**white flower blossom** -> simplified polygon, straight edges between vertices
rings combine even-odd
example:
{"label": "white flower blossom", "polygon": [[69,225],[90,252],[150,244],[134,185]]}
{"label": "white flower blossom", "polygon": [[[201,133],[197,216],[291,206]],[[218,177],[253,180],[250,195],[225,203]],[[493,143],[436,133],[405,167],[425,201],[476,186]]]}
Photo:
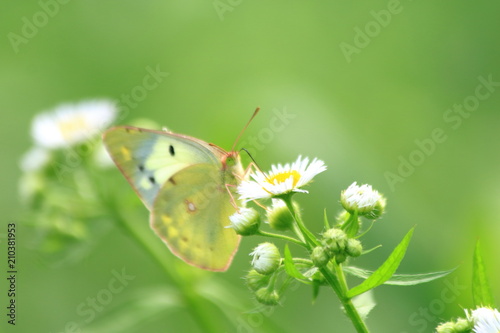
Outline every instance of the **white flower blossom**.
{"label": "white flower blossom", "polygon": [[382,198],[378,191],[372,189],[372,185],[365,184],[359,187],[355,181],[345,190],[341,194],[341,202],[343,206],[347,211],[352,212],[357,211],[361,214],[368,212],[374,209],[376,205]]}
{"label": "white flower blossom", "polygon": [[52,111],[39,114],[34,118],[32,125],[31,133],[37,145],[49,149],[55,149],[67,147],[83,142],[93,137],[113,122],[117,113],[116,105],[111,101],[107,100],[89,100],[74,104],[63,104],[57,107]]}
{"label": "white flower blossom", "polygon": [[468,318],[473,320],[474,324],[473,328],[473,332],[478,333],[496,333],[500,332],[500,313],[495,309],[483,307],[475,310],[472,310],[470,314],[466,312]]}
{"label": "white flower blossom", "polygon": [[307,191],[299,189],[310,182],[318,174],[326,170],[324,162],[315,158],[309,164],[309,159],[299,156],[297,160],[291,164],[288,163],[284,165],[272,165],[271,170],[266,173],[259,171],[251,174],[252,180],[248,180],[244,181],[239,185],[237,190],[240,195],[240,199],[247,201],[259,199],[270,198],[283,194],[294,192],[302,192],[307,193]]}

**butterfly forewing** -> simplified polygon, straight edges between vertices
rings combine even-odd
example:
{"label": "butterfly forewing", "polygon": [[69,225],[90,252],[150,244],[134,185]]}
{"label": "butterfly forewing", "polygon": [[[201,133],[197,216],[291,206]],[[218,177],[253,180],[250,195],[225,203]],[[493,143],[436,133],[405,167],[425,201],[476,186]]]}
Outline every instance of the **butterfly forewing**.
{"label": "butterfly forewing", "polygon": [[177,172],[193,164],[203,163],[217,166],[221,166],[220,157],[217,153],[210,150],[209,146],[196,139],[175,134],[168,132],[147,130],[133,127],[121,126],[110,129],[102,136],[107,150],[114,161],[150,211],[161,187]]}

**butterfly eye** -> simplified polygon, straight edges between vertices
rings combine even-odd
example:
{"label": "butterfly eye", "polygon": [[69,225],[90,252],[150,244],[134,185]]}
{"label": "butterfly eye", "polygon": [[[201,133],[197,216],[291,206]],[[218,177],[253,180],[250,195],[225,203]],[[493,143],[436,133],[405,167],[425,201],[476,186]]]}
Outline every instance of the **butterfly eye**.
{"label": "butterfly eye", "polygon": [[171,144],[169,147],[169,152],[171,156],[174,156],[175,155],[175,151],[173,146]]}

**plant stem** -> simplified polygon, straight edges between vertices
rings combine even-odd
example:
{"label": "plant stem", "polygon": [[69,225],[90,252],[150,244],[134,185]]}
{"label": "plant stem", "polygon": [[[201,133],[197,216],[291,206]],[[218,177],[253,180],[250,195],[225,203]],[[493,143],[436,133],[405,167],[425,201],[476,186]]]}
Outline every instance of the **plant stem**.
{"label": "plant stem", "polygon": [[[351,300],[347,295],[348,287],[341,265],[334,262],[335,272],[330,271],[327,267],[318,268],[334,291],[341,302],[345,310],[347,315],[350,319],[358,333],[369,333],[368,329]],[[299,237],[302,235],[306,241],[306,246],[310,252],[313,248],[322,245],[313,234],[307,229],[300,216],[296,211],[291,200],[291,194],[282,198],[285,202],[296,223],[297,227],[295,230]]]}
{"label": "plant stem", "polygon": [[304,243],[294,238],[284,235],[272,233],[260,230],[255,234],[257,235],[274,238],[280,239],[292,242],[299,245],[304,246]]}
{"label": "plant stem", "polygon": [[300,232],[305,239],[307,246],[309,250],[312,250],[315,246],[320,245],[319,241],[316,238],[305,226],[300,216],[296,211],[293,205],[293,202],[291,198],[291,195],[289,195],[283,198],[283,199],[287,206],[297,225]]}
{"label": "plant stem", "polygon": [[147,237],[143,235],[123,218],[117,209],[113,207],[112,211],[116,221],[129,236],[142,246],[145,251],[157,262],[174,285],[180,290],[188,310],[202,332],[215,333],[219,332],[218,328],[213,323],[210,317],[204,309],[199,297],[195,292],[193,286],[185,283],[187,279],[183,279],[173,272],[171,263],[167,260],[165,260],[165,253],[159,249],[155,242],[148,241]]}
{"label": "plant stem", "polygon": [[347,297],[347,293],[348,287],[341,266],[335,263],[336,268],[337,276],[326,267],[320,268],[320,272],[321,272],[336,294],[341,302],[344,308],[347,315],[358,333],[370,333],[366,325],[353,304],[351,299]]}

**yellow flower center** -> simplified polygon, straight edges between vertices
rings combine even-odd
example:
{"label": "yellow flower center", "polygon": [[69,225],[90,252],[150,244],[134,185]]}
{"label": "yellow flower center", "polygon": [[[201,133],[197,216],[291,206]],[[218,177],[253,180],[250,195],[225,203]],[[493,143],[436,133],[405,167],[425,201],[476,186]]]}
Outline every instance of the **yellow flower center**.
{"label": "yellow flower center", "polygon": [[295,170],[291,170],[286,172],[280,173],[266,179],[270,184],[275,184],[284,182],[291,177],[293,177],[293,182],[292,187],[295,187],[298,182],[299,181],[301,176],[300,173]]}
{"label": "yellow flower center", "polygon": [[61,134],[65,141],[68,141],[74,138],[75,133],[82,132],[82,130],[87,128],[88,126],[85,117],[81,115],[79,115],[63,121],[59,121],[59,129],[61,133]]}

